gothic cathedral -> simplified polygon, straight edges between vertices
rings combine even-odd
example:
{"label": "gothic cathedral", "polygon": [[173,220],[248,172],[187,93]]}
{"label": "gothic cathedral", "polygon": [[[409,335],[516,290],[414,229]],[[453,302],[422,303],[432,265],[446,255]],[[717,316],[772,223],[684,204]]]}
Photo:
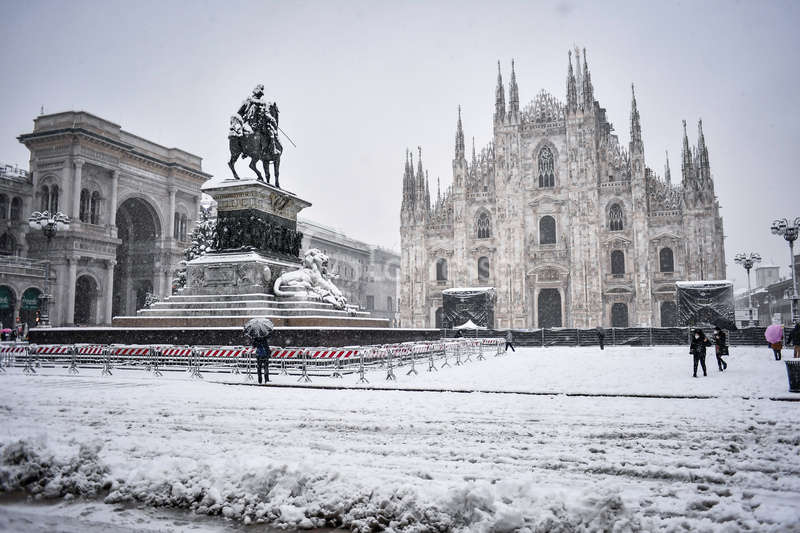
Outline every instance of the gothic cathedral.
{"label": "gothic cathedral", "polygon": [[473,142],[471,159],[467,161],[460,111],[456,128],[452,186],[432,199],[420,155],[415,172],[413,157],[406,156],[401,213],[401,327],[443,327],[442,312],[443,291],[450,288],[494,287],[493,315],[495,329],[575,328],[677,325],[676,281],[725,279],[726,273],[722,222],[700,121],[696,146],[690,147],[685,124],[681,161],[682,183],[672,184],[668,160],[663,179],[646,166],[639,113],[632,93],[629,147],[621,146],[603,109],[595,99],[585,51],[577,51],[574,70],[570,51],[565,104],[543,90],[521,111],[513,61],[506,106],[505,90],[498,62],[493,142],[476,154]]}

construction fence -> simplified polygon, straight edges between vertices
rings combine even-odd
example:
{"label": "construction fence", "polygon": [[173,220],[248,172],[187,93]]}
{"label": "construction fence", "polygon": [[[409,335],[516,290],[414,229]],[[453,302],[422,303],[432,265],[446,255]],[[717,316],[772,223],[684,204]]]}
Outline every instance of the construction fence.
{"label": "construction fence", "polygon": [[[103,345],[87,344],[57,345],[39,345],[23,343],[1,343],[0,348],[0,374],[10,367],[21,367],[24,373],[36,373],[39,367],[62,367],[71,375],[88,368],[99,369],[102,375],[110,375],[118,368],[146,370],[156,376],[162,376],[162,370],[185,371],[193,378],[201,379],[204,372],[227,372],[244,375],[245,380],[252,380],[255,373],[255,348],[240,346]],[[365,372],[384,368],[387,380],[395,380],[395,368],[408,367],[407,374],[417,374],[418,370],[435,371],[444,366],[457,366],[473,360],[481,360],[488,356],[500,356],[503,352],[505,339],[493,338],[459,339],[338,348],[271,347],[270,367],[272,373],[300,376],[298,381],[309,382],[315,376],[342,378],[346,374],[359,374],[359,383],[368,383]]]}

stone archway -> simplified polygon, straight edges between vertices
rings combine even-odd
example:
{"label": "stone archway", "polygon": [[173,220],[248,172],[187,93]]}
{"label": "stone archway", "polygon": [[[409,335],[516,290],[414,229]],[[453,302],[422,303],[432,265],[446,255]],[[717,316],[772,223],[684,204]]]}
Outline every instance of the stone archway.
{"label": "stone archway", "polygon": [[112,316],[133,316],[144,304],[144,293],[152,291],[156,277],[156,262],[157,242],[162,232],[157,214],[148,202],[139,198],[132,198],[123,202],[117,210],[116,221],[118,236],[122,242],[117,249],[116,265],[114,272]]}
{"label": "stone archway", "polygon": [[83,275],[76,280],[75,289],[74,325],[93,325],[97,323],[98,286],[95,280],[91,276]]}

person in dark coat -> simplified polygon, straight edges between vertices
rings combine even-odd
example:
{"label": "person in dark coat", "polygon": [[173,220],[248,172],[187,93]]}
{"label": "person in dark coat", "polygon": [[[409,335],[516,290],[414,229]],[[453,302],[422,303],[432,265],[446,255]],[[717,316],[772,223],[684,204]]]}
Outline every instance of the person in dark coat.
{"label": "person in dark coat", "polygon": [[596,327],[599,343],[600,349],[604,351],[604,343],[605,331],[603,327],[601,326],[597,326],[597,329]]}
{"label": "person in dark coat", "polygon": [[265,382],[269,382],[269,361],[270,355],[269,340],[271,337],[271,333],[267,336],[253,339],[253,345],[256,349],[256,360],[258,383],[262,384],[262,367],[264,371]]}
{"label": "person in dark coat", "polygon": [[789,343],[793,345],[794,353],[794,358],[800,358],[800,323],[794,325],[795,326],[789,334],[787,339]]}
{"label": "person in dark coat", "polygon": [[697,378],[697,373],[698,361],[703,369],[703,375],[707,377],[707,371],[705,362],[706,348],[707,347],[712,345],[711,341],[707,339],[702,329],[696,329],[693,334],[693,338],[690,345],[690,354],[692,354],[694,359],[693,373],[693,377]]}
{"label": "person in dark coat", "polygon": [[512,349],[512,352],[516,352],[515,351],[513,344],[513,336],[511,330],[508,330],[506,337],[505,349],[506,353],[509,347]]}
{"label": "person in dark coat", "polygon": [[719,371],[723,371],[727,369],[727,362],[723,360],[723,356],[728,354],[728,348],[726,342],[726,334],[717,326],[714,333],[715,349]]}

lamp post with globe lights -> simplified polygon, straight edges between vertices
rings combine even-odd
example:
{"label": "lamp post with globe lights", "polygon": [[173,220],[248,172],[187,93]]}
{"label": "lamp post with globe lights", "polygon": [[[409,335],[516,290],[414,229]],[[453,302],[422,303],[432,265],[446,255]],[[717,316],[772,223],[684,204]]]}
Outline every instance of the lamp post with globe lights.
{"label": "lamp post with globe lights", "polygon": [[792,273],[792,289],[793,293],[790,297],[793,323],[800,323],[800,314],[798,311],[798,300],[797,283],[793,248],[793,244],[800,233],[800,216],[793,221],[789,221],[784,219],[774,221],[771,227],[771,233],[783,236],[784,239],[789,242],[790,250],[790,265]]}
{"label": "lamp post with globe lights", "polygon": [[49,314],[49,302],[53,296],[49,294],[50,276],[50,258],[51,240],[58,231],[65,231],[69,229],[69,219],[65,214],[58,212],[54,214],[45,211],[43,212],[34,212],[29,219],[29,226],[33,229],[43,231],[46,238],[46,252],[45,275],[44,293],[40,296],[41,304],[41,310],[39,327],[50,327]]}
{"label": "lamp post with globe lights", "polygon": [[748,258],[747,254],[742,253],[737,255],[733,258],[736,264],[740,264],[747,270],[748,288],[748,307],[749,319],[748,326],[753,326],[753,313],[751,289],[750,276],[750,271],[754,264],[762,261],[759,253],[751,253]]}

